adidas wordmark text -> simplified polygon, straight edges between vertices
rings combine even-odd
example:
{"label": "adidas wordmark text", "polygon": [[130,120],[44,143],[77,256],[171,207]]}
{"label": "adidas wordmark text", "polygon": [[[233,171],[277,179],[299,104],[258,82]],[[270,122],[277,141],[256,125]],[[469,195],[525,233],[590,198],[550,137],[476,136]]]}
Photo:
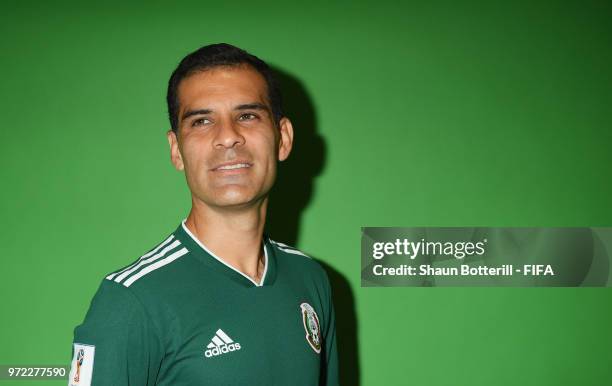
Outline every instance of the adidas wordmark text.
{"label": "adidas wordmark text", "polygon": [[205,351],[205,357],[209,358],[215,356],[242,349],[239,343],[235,342],[225,333],[220,329],[218,329],[208,345]]}

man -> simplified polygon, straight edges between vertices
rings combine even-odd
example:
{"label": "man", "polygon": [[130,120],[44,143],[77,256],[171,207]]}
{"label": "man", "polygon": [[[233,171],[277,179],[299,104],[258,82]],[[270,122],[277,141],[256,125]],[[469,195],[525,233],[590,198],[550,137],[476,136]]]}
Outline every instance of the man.
{"label": "man", "polygon": [[272,240],[263,233],[269,192],[275,180],[277,163],[286,159],[292,149],[293,129],[291,121],[282,114],[280,95],[269,68],[263,61],[236,47],[226,44],[216,44],[203,47],[185,57],[170,77],[167,98],[171,129],[167,133],[171,160],[176,169],[184,171],[192,198],[191,212],[172,233],[133,263],[106,276],[94,297],[83,323],[75,328],[69,385],[135,385],[338,385],[338,372],[334,309],[327,275],[318,263],[294,248]]}

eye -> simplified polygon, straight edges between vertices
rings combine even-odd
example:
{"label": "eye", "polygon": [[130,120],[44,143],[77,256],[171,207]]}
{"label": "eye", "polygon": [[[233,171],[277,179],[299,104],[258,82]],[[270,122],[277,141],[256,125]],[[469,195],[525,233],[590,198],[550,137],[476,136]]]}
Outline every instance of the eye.
{"label": "eye", "polygon": [[191,125],[192,127],[197,126],[199,126],[203,124],[209,123],[211,121],[207,118],[198,118],[193,121]]}
{"label": "eye", "polygon": [[245,113],[240,115],[239,120],[243,120],[241,121],[247,120],[251,120],[257,118],[257,115],[252,113]]}

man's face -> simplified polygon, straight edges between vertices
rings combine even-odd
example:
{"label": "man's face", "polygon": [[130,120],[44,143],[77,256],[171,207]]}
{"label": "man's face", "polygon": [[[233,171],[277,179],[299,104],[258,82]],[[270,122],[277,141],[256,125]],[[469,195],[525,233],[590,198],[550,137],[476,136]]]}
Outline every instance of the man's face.
{"label": "man's face", "polygon": [[282,161],[287,158],[291,149],[293,134],[291,123],[286,117],[282,118],[279,127],[275,126],[267,93],[267,85],[263,76],[249,66],[217,67],[194,74],[182,80],[178,88],[179,109],[178,116],[179,129],[178,141],[173,131],[168,132],[172,161],[177,170],[185,170],[186,178],[194,200],[211,207],[237,208],[255,204],[266,196],[275,181],[277,160]]}

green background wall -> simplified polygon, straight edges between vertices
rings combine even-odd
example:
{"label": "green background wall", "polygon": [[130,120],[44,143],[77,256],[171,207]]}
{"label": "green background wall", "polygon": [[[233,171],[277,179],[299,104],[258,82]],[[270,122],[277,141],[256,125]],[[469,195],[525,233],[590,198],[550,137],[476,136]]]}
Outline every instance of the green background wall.
{"label": "green background wall", "polygon": [[69,364],[73,328],[80,323],[104,274],[134,260],[172,230],[189,211],[189,195],[183,176],[172,168],[167,151],[166,80],[182,56],[202,45],[222,41],[242,46],[283,71],[289,112],[295,115],[297,148],[292,161],[282,167],[280,181],[297,185],[274,192],[270,219],[272,237],[295,245],[326,264],[334,280],[343,378],[346,385],[600,385],[612,382],[612,291],[608,288],[360,288],[360,226],[612,226],[612,160],[612,7],[605,1],[438,2],[309,2],[151,2],[128,5],[125,1],[87,2],[3,2],[0,9],[1,86],[1,295],[0,364]]}

